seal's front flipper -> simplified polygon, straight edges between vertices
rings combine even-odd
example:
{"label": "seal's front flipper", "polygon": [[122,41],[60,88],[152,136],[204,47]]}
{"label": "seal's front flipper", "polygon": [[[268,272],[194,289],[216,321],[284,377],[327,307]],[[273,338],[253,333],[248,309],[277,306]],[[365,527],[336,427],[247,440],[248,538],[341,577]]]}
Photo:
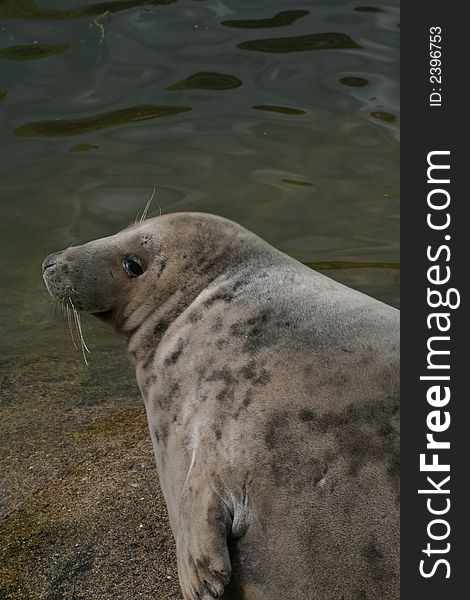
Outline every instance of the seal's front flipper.
{"label": "seal's front flipper", "polygon": [[193,480],[190,485],[186,482],[180,507],[178,530],[176,538],[178,570],[183,595],[185,600],[209,600],[220,598],[231,577],[231,567],[227,544],[227,538],[232,528],[232,518],[228,509],[215,493],[210,485],[204,486]]}

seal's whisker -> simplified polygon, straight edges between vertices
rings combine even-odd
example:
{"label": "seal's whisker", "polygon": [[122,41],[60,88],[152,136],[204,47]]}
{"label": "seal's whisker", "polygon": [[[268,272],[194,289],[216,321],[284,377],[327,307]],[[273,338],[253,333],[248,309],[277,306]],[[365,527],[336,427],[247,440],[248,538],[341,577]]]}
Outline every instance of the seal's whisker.
{"label": "seal's whisker", "polygon": [[[77,334],[78,337],[80,337],[77,321],[76,312],[76,310],[70,297],[69,298],[70,307],[71,322],[73,316],[73,323],[75,326],[75,330]],[[77,349],[78,351],[78,346]]]}
{"label": "seal's whisker", "polygon": [[[86,352],[90,353],[90,351],[87,346],[84,339],[81,324],[81,319],[80,315],[76,309],[74,309],[75,318],[76,318],[77,327],[79,332],[82,349],[82,352],[86,351]],[[86,363],[86,358],[85,361]]]}
{"label": "seal's whisker", "polygon": [[85,342],[82,331],[81,323],[81,319],[80,315],[77,310],[76,312],[77,320],[78,328],[79,326],[80,335],[84,350],[85,349],[89,354],[90,352],[90,351]]}
{"label": "seal's whisker", "polygon": [[69,301],[71,305],[75,321],[77,331],[80,340],[83,358],[86,365],[89,364],[86,357],[85,351],[91,353],[87,346],[84,339],[82,330],[81,323],[80,315],[77,310],[74,306],[70,297]]}
{"label": "seal's whisker", "polygon": [[83,338],[83,334],[81,328],[81,326],[78,313],[75,310],[75,315],[77,327],[78,330],[80,335],[80,341],[81,343],[82,355],[85,363],[88,367],[88,362],[86,356],[85,350],[89,352],[88,348],[87,348]]}
{"label": "seal's whisker", "polygon": [[79,350],[75,340],[73,333],[72,323],[70,309],[68,305],[64,304],[62,305],[66,310],[67,320],[70,334],[71,336],[72,342],[75,349],[75,350]]}
{"label": "seal's whisker", "polygon": [[59,303],[55,302],[53,305],[54,309],[54,316],[57,317],[58,315],[59,310],[61,311],[62,315],[64,314],[63,307],[63,305]]}
{"label": "seal's whisker", "polygon": [[[145,206],[141,216],[136,218],[136,223],[139,222],[139,224],[143,223],[145,220],[147,216],[148,211],[152,201],[155,196],[156,192],[156,187],[154,186],[152,193],[150,197]],[[160,210],[160,216],[161,214],[161,208]]]}

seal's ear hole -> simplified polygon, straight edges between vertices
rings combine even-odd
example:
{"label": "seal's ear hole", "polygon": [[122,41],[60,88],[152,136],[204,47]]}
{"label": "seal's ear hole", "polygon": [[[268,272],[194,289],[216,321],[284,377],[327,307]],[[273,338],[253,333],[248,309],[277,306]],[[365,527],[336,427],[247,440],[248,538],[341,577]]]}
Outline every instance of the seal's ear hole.
{"label": "seal's ear hole", "polygon": [[144,273],[144,269],[141,262],[137,257],[133,256],[125,256],[122,260],[121,264],[124,269],[129,277],[134,278],[138,277]]}

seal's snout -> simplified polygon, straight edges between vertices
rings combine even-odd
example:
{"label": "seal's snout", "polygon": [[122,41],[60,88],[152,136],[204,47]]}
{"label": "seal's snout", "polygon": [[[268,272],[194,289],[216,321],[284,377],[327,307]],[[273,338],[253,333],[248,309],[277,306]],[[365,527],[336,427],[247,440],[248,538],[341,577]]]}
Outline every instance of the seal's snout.
{"label": "seal's snout", "polygon": [[64,252],[60,251],[58,252],[53,253],[46,257],[42,264],[42,272],[44,273],[49,267],[54,266],[57,262],[58,257]]}
{"label": "seal's snout", "polygon": [[[42,275],[47,289],[51,295],[51,296],[60,301],[63,301],[64,290],[69,283],[67,277],[64,278],[68,269],[62,258],[63,251],[53,253],[46,257],[42,264]],[[67,292],[66,298],[70,297],[70,292]]]}

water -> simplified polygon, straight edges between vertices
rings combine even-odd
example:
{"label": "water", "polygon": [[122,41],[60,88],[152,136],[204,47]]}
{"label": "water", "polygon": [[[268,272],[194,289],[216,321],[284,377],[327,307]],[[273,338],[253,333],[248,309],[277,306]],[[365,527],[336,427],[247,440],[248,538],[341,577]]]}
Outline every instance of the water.
{"label": "water", "polygon": [[3,457],[5,513],[18,505],[20,495],[33,492],[70,462],[71,445],[63,449],[68,431],[120,408],[140,405],[121,341],[103,325],[84,317],[84,332],[92,352],[88,370],[72,346],[66,324],[56,315],[41,280],[40,263],[49,252],[115,232],[133,221],[156,186],[158,202],[164,212],[179,210],[211,211],[238,221],[286,252],[341,281],[394,305],[398,305],[398,59],[399,25],[398,1],[326,0],[308,2],[281,0],[120,1],[4,0],[0,3],[1,229],[2,293],[0,303],[1,320]]}

